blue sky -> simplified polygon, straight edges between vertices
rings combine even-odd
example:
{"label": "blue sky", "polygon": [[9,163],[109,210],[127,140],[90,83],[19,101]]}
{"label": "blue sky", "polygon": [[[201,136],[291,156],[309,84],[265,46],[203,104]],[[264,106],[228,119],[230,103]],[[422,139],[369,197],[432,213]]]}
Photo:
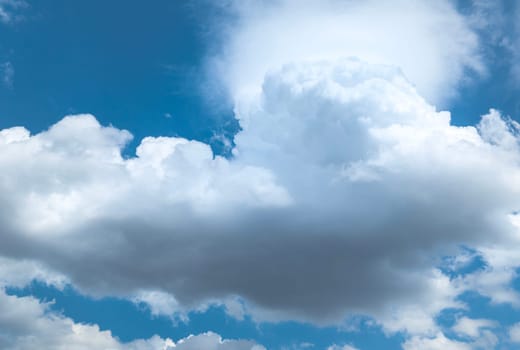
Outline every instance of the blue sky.
{"label": "blue sky", "polygon": [[518,22],[520,7],[508,1],[398,1],[393,4],[337,0],[209,1],[202,0],[139,2],[0,0],[0,222],[0,316],[0,349],[215,349],[219,350],[308,349],[341,350],[366,349],[516,349],[520,343],[520,254],[520,123],[520,43]]}
{"label": "blue sky", "polygon": [[111,123],[132,131],[137,139],[151,135],[175,136],[180,135],[209,142],[214,134],[230,136],[239,128],[232,115],[232,107],[222,98],[217,106],[208,107],[209,100],[201,96],[204,73],[203,63],[217,39],[209,24],[217,14],[210,6],[184,1],[177,2],[163,1],[152,7],[115,1],[108,4],[93,2],[75,4],[65,1],[49,5],[46,1],[33,1],[23,10],[24,16],[19,22],[2,27],[2,60],[11,63],[15,70],[12,86],[4,86],[2,93],[2,127],[26,125],[35,132],[44,130],[67,114],[92,113],[105,124]]}

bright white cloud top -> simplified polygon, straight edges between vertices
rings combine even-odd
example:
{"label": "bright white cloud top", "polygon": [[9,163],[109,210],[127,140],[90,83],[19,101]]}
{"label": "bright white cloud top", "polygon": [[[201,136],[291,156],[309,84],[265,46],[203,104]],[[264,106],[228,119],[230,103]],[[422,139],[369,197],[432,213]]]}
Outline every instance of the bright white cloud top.
{"label": "bright white cloud top", "polygon": [[226,1],[226,7],[237,16],[236,23],[227,29],[227,38],[222,55],[215,63],[215,68],[236,101],[244,99],[249,93],[257,93],[266,72],[289,62],[301,61],[332,60],[342,57],[355,57],[370,63],[395,65],[400,68],[424,96],[437,103],[442,102],[456,93],[456,89],[465,72],[471,71],[479,73],[485,72],[479,47],[479,39],[472,29],[473,23],[456,11],[453,1],[420,1],[400,0],[390,3],[378,1],[304,0],[280,0],[276,1]]}
{"label": "bright white cloud top", "polygon": [[[239,15],[238,27],[231,29],[224,54],[217,60],[218,73],[234,99],[236,116],[241,126],[231,160],[213,155],[208,145],[180,138],[149,137],[142,140],[134,158],[120,155],[132,135],[127,131],[99,124],[94,115],[67,116],[46,131],[33,135],[22,127],[0,130],[0,217],[2,221],[0,255],[5,258],[0,276],[3,285],[20,284],[35,278],[58,284],[66,281],[92,295],[116,295],[150,303],[154,314],[181,312],[210,303],[232,303],[235,297],[244,298],[246,311],[257,320],[298,320],[321,324],[341,324],[352,314],[370,315],[389,333],[404,331],[408,336],[403,349],[468,349],[495,345],[492,321],[461,318],[453,329],[468,341],[448,340],[434,320],[442,309],[464,307],[456,297],[471,289],[496,301],[520,305],[520,296],[509,286],[520,263],[520,164],[519,125],[492,108],[476,126],[452,126],[449,111],[439,111],[428,101],[441,102],[454,93],[466,69],[483,72],[477,36],[449,2],[399,1],[391,6],[375,2],[346,2],[282,1],[272,5],[233,5]],[[0,315],[0,323],[15,325],[5,336],[0,331],[0,343],[18,350],[35,346],[26,335],[45,333],[48,349],[78,342],[78,349],[98,346],[118,349],[123,346],[109,334],[58,316],[46,316],[45,306],[30,298],[17,298],[0,293],[0,309],[8,310],[15,305],[25,313]],[[460,245],[472,247],[486,260],[487,268],[466,276],[451,278],[438,269],[441,256],[461,254]],[[248,341],[224,342],[213,333],[187,339],[174,347],[216,349],[261,349]],[[127,345],[131,349],[167,348],[167,340],[154,339]],[[518,341],[518,327],[511,329],[511,338]]]}

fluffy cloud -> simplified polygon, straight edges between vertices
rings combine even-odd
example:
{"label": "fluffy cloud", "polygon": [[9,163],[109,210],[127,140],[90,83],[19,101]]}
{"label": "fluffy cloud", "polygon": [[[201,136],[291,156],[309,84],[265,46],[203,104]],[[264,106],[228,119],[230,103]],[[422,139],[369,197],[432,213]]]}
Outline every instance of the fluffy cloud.
{"label": "fluffy cloud", "polygon": [[136,304],[144,303],[149,307],[150,311],[153,316],[168,316],[172,317],[179,313],[179,304],[172,295],[164,292],[158,291],[154,291],[151,290],[147,291],[139,291],[133,299]]}
{"label": "fluffy cloud", "polygon": [[[34,280],[44,281],[59,288],[68,283],[65,277],[45,268],[40,264],[33,261],[22,261],[0,258],[0,348],[8,350],[27,350],[37,348],[43,350],[67,349],[76,350],[98,349],[103,350],[166,350],[170,349],[189,350],[201,349],[216,350],[265,350],[264,347],[247,340],[224,340],[217,334],[211,332],[187,337],[176,342],[155,336],[149,339],[139,339],[129,343],[123,343],[108,331],[101,331],[97,325],[81,324],[50,310],[49,303],[43,303],[32,297],[19,297],[7,294],[4,289],[6,285],[21,287]],[[139,302],[146,302],[163,312],[170,306],[168,297],[156,292],[142,292],[139,296]],[[152,312],[157,311],[152,307]]]}
{"label": "fluffy cloud", "polygon": [[466,318],[458,322],[454,329],[464,337],[466,337],[465,341],[454,340],[448,338],[441,332],[433,336],[428,337],[424,336],[414,336],[403,342],[403,350],[484,350],[495,349],[498,343],[498,337],[487,329],[481,328],[492,327],[496,325],[486,320],[471,320]]}
{"label": "fluffy cloud", "polygon": [[459,318],[456,323],[452,328],[457,334],[460,337],[471,341],[471,349],[494,349],[499,341],[496,335],[491,330],[498,327],[498,322],[486,319],[472,319],[467,317]]}
{"label": "fluffy cloud", "polygon": [[[460,318],[452,330],[465,341],[448,339],[434,319],[445,308],[464,308],[457,296],[469,289],[490,297],[493,302],[520,305],[520,295],[510,286],[520,262],[520,166],[519,125],[493,109],[476,126],[452,126],[449,112],[439,112],[429,101],[440,104],[452,95],[467,69],[484,72],[474,28],[487,28],[480,18],[463,18],[449,1],[423,2],[400,0],[389,5],[378,2],[285,0],[259,2],[226,2],[237,19],[226,34],[225,45],[212,67],[231,94],[242,130],[236,136],[232,159],[215,156],[208,145],[180,138],[148,137],[141,140],[133,158],[120,154],[132,136],[128,131],[100,125],[93,115],[67,116],[46,131],[33,135],[23,126],[0,130],[0,285],[24,285],[36,278],[59,287],[70,282],[84,292],[96,295],[117,295],[148,304],[153,315],[170,315],[214,303],[224,304],[229,313],[240,319],[248,312],[258,321],[295,319],[321,324],[342,323],[351,313],[373,316],[386,333],[407,333],[404,349],[458,349],[491,348],[497,344],[492,321]],[[177,343],[157,337],[124,344],[96,326],[79,324],[49,311],[47,306],[33,299],[10,296],[0,291],[0,346],[15,349],[41,348],[160,349],[263,349],[249,341],[226,341],[211,333],[187,338]],[[479,271],[452,279],[437,269],[441,256],[452,255],[455,266],[468,260],[467,251],[459,252],[460,245],[470,246],[486,265]],[[11,1],[0,1],[0,19],[5,22],[3,8]],[[510,333],[513,342],[517,339],[516,325]]]}
{"label": "fluffy cloud", "polygon": [[94,349],[105,350],[166,350],[170,349],[189,350],[201,349],[214,350],[265,350],[265,348],[246,340],[224,340],[216,334],[209,333],[188,337],[180,340],[176,343],[169,339],[165,339],[155,336],[147,340],[137,340],[130,343],[122,343],[108,331],[101,331],[98,326],[75,323],[71,320],[49,311],[48,306],[30,297],[19,297],[7,295],[2,289],[0,293],[0,348],[8,350],[27,350],[37,348],[43,350],[57,350],[61,349],[80,350]]}
{"label": "fluffy cloud", "polygon": [[403,350],[473,350],[470,344],[453,340],[446,338],[441,332],[434,337],[429,338],[427,337],[414,337],[406,341],[403,345]]}
{"label": "fluffy cloud", "polygon": [[205,334],[196,336],[191,336],[178,342],[175,347],[175,349],[182,350],[194,350],[198,349],[217,350],[266,350],[263,346],[257,345],[249,341],[237,341],[223,340],[219,335],[210,332]]}
{"label": "fluffy cloud", "polygon": [[261,93],[235,111],[244,130],[236,137],[235,157],[230,160],[213,156],[208,145],[179,138],[145,138],[137,149],[137,157],[123,158],[120,151],[131,137],[127,131],[102,126],[90,115],[67,117],[41,134],[33,135],[21,127],[0,131],[1,201],[3,221],[1,253],[13,259],[29,259],[61,274],[84,291],[95,294],[117,294],[148,302],[154,311],[195,307],[207,302],[242,296],[246,307],[257,319],[298,319],[321,323],[339,322],[351,312],[374,315],[388,332],[406,331],[412,334],[435,334],[439,330],[432,318],[445,307],[462,307],[454,298],[474,285],[467,280],[452,281],[434,268],[439,255],[456,254],[458,244],[478,247],[518,247],[518,230],[510,216],[519,206],[520,175],[516,126],[492,110],[477,127],[452,127],[449,113],[435,111],[394,67],[370,65],[353,59],[288,65],[266,77]]}
{"label": "fluffy cloud", "polygon": [[[515,252],[519,246],[517,216],[520,187],[518,125],[493,110],[476,126],[458,127],[450,124],[450,112],[440,112],[426,100],[442,101],[452,93],[466,69],[483,70],[477,51],[479,42],[466,21],[447,0],[433,3],[402,0],[390,6],[376,2],[283,1],[230,6],[240,15],[215,66],[234,99],[236,116],[241,126],[231,160],[213,155],[207,144],[180,138],[150,137],[141,140],[134,157],[123,157],[120,153],[131,138],[130,132],[99,124],[92,115],[69,116],[35,136],[23,127],[0,130],[0,217],[2,221],[0,255],[19,264],[26,273],[22,279],[7,270],[4,283],[20,283],[34,277],[58,284],[67,281],[89,294],[125,296],[148,304],[153,314],[169,314],[219,301],[238,317],[248,311],[258,320],[298,319],[322,324],[339,323],[353,312],[374,316],[387,333],[404,331],[411,335],[405,349],[467,346],[444,337],[433,317],[446,307],[463,307],[455,298],[469,288],[494,297],[498,302],[515,302],[516,296],[506,290],[520,261]],[[456,255],[461,244],[475,248],[488,264],[486,271],[452,280],[435,268],[441,255]],[[102,333],[102,341],[119,346],[111,336],[87,325],[86,332]],[[58,318],[58,327],[70,328],[72,321]],[[516,259],[499,260],[505,250]],[[361,59],[336,59],[341,56],[356,56]]]}
{"label": "fluffy cloud", "polygon": [[482,329],[495,328],[497,325],[497,323],[493,321],[485,319],[472,319],[465,317],[461,317],[457,322],[452,329],[460,335],[472,338],[477,338],[481,333]]}

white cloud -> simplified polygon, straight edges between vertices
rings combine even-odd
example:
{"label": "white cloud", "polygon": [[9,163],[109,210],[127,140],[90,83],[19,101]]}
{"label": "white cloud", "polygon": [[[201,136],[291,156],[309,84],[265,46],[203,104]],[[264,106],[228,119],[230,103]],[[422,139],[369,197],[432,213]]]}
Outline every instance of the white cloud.
{"label": "white cloud", "polygon": [[155,316],[165,316],[172,317],[181,311],[179,304],[175,298],[170,294],[160,291],[156,291],[151,290],[147,291],[141,291],[132,298],[135,303],[145,303],[150,309],[151,314]]}
{"label": "white cloud", "polygon": [[509,328],[509,336],[511,341],[515,343],[520,343],[520,323],[516,323]]}
{"label": "white cloud", "polygon": [[497,336],[490,330],[499,327],[498,322],[485,319],[473,319],[466,317],[460,317],[452,329],[463,341],[455,340],[447,338],[442,332],[428,336],[414,336],[403,342],[403,350],[450,350],[481,349],[485,350],[494,349],[497,345],[499,341]]}
{"label": "white cloud", "polygon": [[463,318],[458,319],[456,323],[453,327],[453,329],[458,335],[472,338],[476,338],[480,336],[482,332],[482,329],[493,328],[497,327],[497,322],[495,321],[484,319],[473,319],[465,317],[461,317]]}
{"label": "white cloud", "polygon": [[121,345],[108,331],[100,331],[97,326],[77,324],[69,319],[48,312],[46,304],[41,304],[35,299],[28,297],[21,298],[6,295],[2,290],[0,296],[0,336],[0,346],[5,349],[19,350],[30,349],[93,349],[123,349]]}
{"label": "white cloud", "polygon": [[0,289],[5,286],[18,287],[23,287],[35,280],[43,282],[61,289],[68,283],[67,278],[63,275],[44,267],[41,263],[23,259],[11,259],[0,257]]}
{"label": "white cloud", "polygon": [[238,341],[224,340],[218,335],[214,333],[209,332],[202,335],[195,336],[191,336],[178,342],[175,347],[176,349],[183,350],[197,350],[199,349],[216,350],[266,350],[263,346],[257,345],[249,341]]}
{"label": "white cloud", "polygon": [[[265,350],[264,347],[245,340],[224,340],[217,334],[210,332],[198,335],[192,335],[175,343],[169,339],[162,339],[156,335],[147,340],[139,339],[129,343],[122,343],[108,331],[101,331],[97,325],[93,325],[77,323],[50,310],[49,304],[43,303],[32,297],[19,297],[6,294],[4,286],[22,287],[34,280],[43,281],[61,289],[68,282],[65,277],[48,270],[36,262],[12,259],[0,258],[0,347],[7,350],[27,350],[37,348],[43,350],[51,349],[84,350],[90,349],[109,350],[163,350],[174,349],[197,350],[201,349],[214,350]],[[177,305],[174,299],[168,294],[156,291],[143,291],[133,300],[146,303],[150,306],[152,314],[172,316],[177,311]]]}
{"label": "white cloud", "polygon": [[[461,318],[453,330],[471,339],[466,342],[447,339],[434,319],[445,307],[464,308],[455,298],[466,290],[474,290],[496,301],[520,305],[520,298],[510,284],[520,263],[520,216],[511,214],[520,209],[520,155],[518,125],[492,109],[477,126],[458,127],[450,124],[450,112],[440,112],[429,102],[444,103],[455,91],[467,69],[484,72],[473,20],[459,15],[450,1],[425,2],[402,0],[388,4],[376,1],[358,2],[281,0],[269,2],[230,2],[238,21],[226,33],[224,49],[213,67],[231,94],[242,130],[236,137],[232,160],[214,156],[209,145],[181,138],[149,137],[142,139],[133,158],[124,158],[120,152],[132,137],[128,131],[102,125],[91,115],[69,116],[35,136],[23,127],[0,130],[0,258],[0,283],[20,286],[36,278],[58,286],[71,282],[87,294],[124,296],[148,305],[153,315],[170,315],[211,303],[222,303],[238,320],[250,312],[256,320],[302,320],[319,324],[342,323],[350,313],[373,316],[386,333],[403,332],[410,337],[403,345],[406,350],[492,348],[497,342],[490,321]],[[82,325],[50,312],[34,299],[10,297],[0,292],[0,309],[1,341],[15,349],[38,348],[106,348],[155,349],[171,347],[172,342],[157,337],[125,344],[93,325]],[[468,257],[457,258],[460,243],[474,248],[487,264],[484,269],[452,280],[435,268],[441,255],[454,255],[456,263]],[[175,344],[178,349],[261,349],[248,341],[226,341],[210,333],[188,338]],[[6,9],[9,2],[0,0],[0,20],[13,21]]]}
{"label": "white cloud", "polygon": [[406,341],[403,345],[403,350],[473,350],[470,344],[453,340],[447,339],[443,333],[439,333],[434,337],[414,337]]}
{"label": "white cloud", "polygon": [[401,332],[411,334],[434,335],[439,332],[439,328],[433,317],[438,314],[442,310],[448,308],[463,308],[464,305],[455,301],[455,297],[462,291],[454,287],[447,276],[442,275],[439,271],[435,270],[426,277],[424,282],[428,283],[430,287],[428,291],[423,293],[420,297],[398,305],[393,305],[389,306],[380,312],[374,314],[386,333],[392,334],[397,332]]}
{"label": "white cloud", "polygon": [[245,317],[247,311],[243,301],[236,297],[230,297],[224,301],[224,304],[226,312],[229,316],[233,317],[238,320],[243,320]]}
{"label": "white cloud", "polygon": [[266,73],[286,63],[356,57],[371,63],[396,65],[401,68],[406,76],[416,85],[422,94],[435,103],[440,103],[452,96],[466,69],[472,69],[481,72],[485,70],[479,56],[478,37],[472,31],[470,21],[456,11],[452,1],[417,1],[401,0],[390,3],[375,1],[303,0],[277,0],[273,1],[237,1],[225,2],[235,18],[234,26],[226,23],[224,47],[215,64],[215,68],[236,102],[240,102],[251,92],[256,93]]}
{"label": "white cloud", "polygon": [[336,345],[332,345],[327,348],[327,350],[359,350],[359,349],[350,345],[346,345],[340,346]]}
{"label": "white cloud", "polygon": [[50,311],[47,304],[43,304],[31,297],[19,297],[7,295],[2,289],[0,295],[0,348],[8,350],[27,350],[36,348],[42,350],[85,350],[89,349],[110,350],[166,350],[170,349],[189,350],[265,350],[265,348],[250,341],[242,340],[224,340],[218,335],[211,332],[194,336],[190,336],[175,343],[169,339],[162,339],[156,336],[146,340],[138,340],[128,343],[122,343],[108,331],[101,331],[97,325],[91,325],[76,323],[67,318]]}
{"label": "white cloud", "polygon": [[155,313],[170,313],[177,308],[196,308],[202,304],[239,296],[256,319],[298,319],[322,324],[339,323],[351,312],[374,316],[387,332],[403,331],[424,337],[414,341],[432,343],[431,337],[439,332],[433,318],[445,307],[463,307],[454,300],[459,293],[477,284],[459,280],[451,281],[434,268],[438,255],[456,254],[458,244],[473,246],[489,260],[484,248],[518,249],[518,230],[509,215],[520,207],[520,156],[514,130],[493,110],[478,127],[452,127],[449,112],[438,112],[422,98],[395,67],[373,65],[355,59],[286,65],[266,76],[261,92],[236,107],[236,114],[243,129],[237,136],[234,159],[214,158],[208,145],[179,138],[145,138],[139,145],[136,157],[124,159],[120,151],[131,136],[127,131],[101,126],[91,115],[68,117],[36,136],[21,127],[0,131],[0,214],[2,222],[0,254],[17,259],[26,258],[64,276],[83,291],[99,295],[141,295]]}
{"label": "white cloud", "polygon": [[513,287],[512,282],[518,276],[516,269],[520,264],[520,255],[518,251],[520,224],[520,216],[517,214],[512,214],[508,216],[510,225],[514,228],[510,231],[509,244],[496,244],[480,246],[478,253],[486,264],[483,268],[453,282],[461,288],[476,291],[482,295],[489,297],[491,302],[495,304],[502,303],[507,303],[515,307],[520,306],[520,293]]}

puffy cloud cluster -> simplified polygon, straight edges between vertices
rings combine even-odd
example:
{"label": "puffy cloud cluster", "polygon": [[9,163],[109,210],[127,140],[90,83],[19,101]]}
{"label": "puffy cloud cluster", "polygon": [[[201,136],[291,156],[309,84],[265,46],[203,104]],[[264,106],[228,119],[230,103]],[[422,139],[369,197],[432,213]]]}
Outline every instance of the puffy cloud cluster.
{"label": "puffy cloud cluster", "polygon": [[451,329],[462,339],[460,340],[455,340],[447,338],[442,332],[429,336],[414,336],[407,340],[403,345],[403,350],[445,350],[460,350],[495,349],[499,341],[498,337],[493,333],[493,329],[499,327],[497,322],[485,319],[472,319],[465,317],[461,317]]}
{"label": "puffy cloud cluster", "polygon": [[[171,312],[203,303],[240,296],[246,301],[246,308],[258,319],[299,319],[322,323],[338,322],[351,312],[376,316],[388,332],[405,331],[415,334],[433,334],[439,329],[432,318],[445,307],[461,307],[454,298],[465,290],[476,287],[469,277],[453,281],[434,268],[437,255],[455,253],[461,243],[486,251],[485,247],[518,247],[518,229],[511,215],[519,207],[520,173],[516,124],[491,111],[477,127],[452,127],[449,112],[438,112],[426,102],[395,68],[348,60],[287,65],[266,77],[261,94],[236,111],[243,129],[236,139],[235,157],[230,160],[213,156],[208,145],[177,138],[145,138],[132,158],[121,157],[121,150],[130,138],[129,132],[102,126],[91,116],[67,117],[43,133],[31,136],[23,127],[0,131],[0,152],[3,226],[1,252],[8,257],[33,259],[66,276],[70,281],[89,293],[131,296],[158,308],[165,307]],[[500,268],[489,253],[489,268]]]}
{"label": "puffy cloud cluster", "polygon": [[403,350],[420,350],[418,349],[427,350],[472,350],[471,345],[467,343],[446,338],[443,333],[439,333],[433,337],[426,337],[416,336],[406,341],[403,345]]}
{"label": "puffy cloud cluster", "polygon": [[[469,342],[447,339],[434,319],[446,307],[463,308],[456,296],[473,289],[497,302],[517,303],[520,299],[510,285],[519,264],[520,153],[518,124],[492,109],[477,126],[452,126],[449,112],[440,112],[422,97],[423,93],[437,102],[449,95],[466,68],[481,70],[475,35],[449,2],[398,1],[398,6],[369,2],[306,2],[300,7],[290,0],[258,5],[250,3],[237,8],[240,18],[221,59],[227,70],[220,70],[235,101],[235,112],[241,126],[231,160],[213,155],[209,145],[181,138],[149,137],[141,140],[134,157],[122,157],[122,151],[132,136],[127,131],[100,125],[92,115],[69,116],[35,136],[21,126],[0,131],[0,256],[17,266],[0,273],[5,285],[39,278],[56,284],[70,282],[88,294],[121,296],[148,303],[153,314],[170,314],[214,302],[223,303],[237,318],[248,312],[257,320],[297,319],[320,324],[336,324],[357,313],[374,317],[387,333],[404,332],[410,335],[404,349],[466,349],[481,341],[494,342],[489,325],[462,319],[456,328],[467,336]],[[45,307],[34,300],[0,295],[2,299],[30,305],[32,316],[45,326],[50,323],[73,343],[83,334],[117,349],[121,346],[109,333],[58,316],[46,317]],[[460,245],[472,246],[486,262],[486,269],[452,279],[437,269],[442,255],[457,255]],[[197,342],[209,341],[220,349],[235,349],[233,343],[215,341],[216,335],[189,338],[176,345],[195,343],[200,348],[212,348]],[[6,341],[23,345],[38,328],[8,330]],[[154,338],[135,346],[168,346],[165,340]],[[316,27],[324,40],[313,40]],[[62,336],[48,343],[57,348]],[[4,302],[0,311],[8,310],[9,302]]]}

